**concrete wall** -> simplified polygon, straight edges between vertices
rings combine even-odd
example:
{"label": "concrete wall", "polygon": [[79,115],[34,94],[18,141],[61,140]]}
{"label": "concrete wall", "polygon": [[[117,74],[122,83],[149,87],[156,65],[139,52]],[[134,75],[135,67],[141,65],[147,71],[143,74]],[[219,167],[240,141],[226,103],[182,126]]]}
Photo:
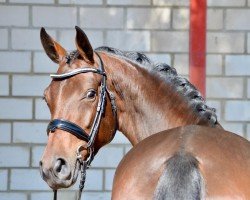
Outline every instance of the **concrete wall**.
{"label": "concrete wall", "polygon": [[[56,70],[56,66],[44,54],[39,39],[39,31],[41,26],[46,27],[47,31],[59,41],[67,50],[74,49],[75,25],[82,27],[87,33],[94,47],[107,45],[126,50],[135,50],[147,53],[153,60],[164,61],[176,67],[180,74],[188,76],[188,38],[189,16],[189,0],[0,0],[0,200],[10,199],[21,200],[42,200],[51,198],[52,194],[46,184],[41,180],[37,166],[47,139],[45,129],[50,115],[46,106],[41,98],[44,89],[50,81],[48,74]],[[207,75],[207,91],[208,103],[217,108],[217,112],[221,122],[226,128],[250,139],[250,54],[250,15],[250,0],[208,0]],[[112,180],[115,169],[120,160],[130,147],[129,143],[122,135],[118,134],[112,143],[100,151],[87,175],[85,198],[91,200],[110,199]],[[65,190],[59,193],[59,199],[73,199],[77,186],[72,189]]]}

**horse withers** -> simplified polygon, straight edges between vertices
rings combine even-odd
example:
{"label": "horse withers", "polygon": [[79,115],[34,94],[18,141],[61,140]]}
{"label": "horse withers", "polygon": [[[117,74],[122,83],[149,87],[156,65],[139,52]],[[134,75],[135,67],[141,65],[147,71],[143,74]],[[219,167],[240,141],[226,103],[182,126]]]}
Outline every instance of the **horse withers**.
{"label": "horse withers", "polygon": [[44,98],[47,103],[51,113],[51,121],[48,127],[48,142],[40,163],[42,177],[53,190],[65,187],[69,187],[75,183],[79,169],[84,172],[100,148],[112,140],[116,130],[120,130],[129,140],[135,148],[127,154],[119,166],[115,176],[112,194],[112,199],[181,199],[238,198],[245,199],[250,198],[248,187],[250,183],[250,145],[248,141],[232,133],[224,131],[218,122],[214,109],[206,105],[200,93],[185,79],[179,76],[173,68],[163,63],[154,64],[143,54],[135,52],[125,52],[109,47],[100,47],[94,51],[86,35],[80,28],[76,27],[76,51],[69,53],[46,33],[45,29],[41,29],[41,40],[46,53],[59,66],[56,74],[51,75],[52,81],[44,93]]}

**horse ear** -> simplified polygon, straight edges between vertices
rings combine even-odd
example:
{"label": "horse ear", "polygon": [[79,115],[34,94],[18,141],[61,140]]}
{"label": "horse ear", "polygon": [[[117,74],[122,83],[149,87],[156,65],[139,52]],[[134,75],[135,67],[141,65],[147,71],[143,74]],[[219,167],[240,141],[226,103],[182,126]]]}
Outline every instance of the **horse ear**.
{"label": "horse ear", "polygon": [[77,49],[79,53],[83,59],[87,60],[87,62],[94,63],[94,54],[93,49],[86,35],[83,30],[82,30],[77,26],[75,26],[76,32],[76,37],[75,41]]}
{"label": "horse ear", "polygon": [[40,36],[41,42],[46,53],[51,60],[56,63],[59,63],[62,59],[67,53],[65,49],[59,44],[50,37],[47,33],[43,27],[42,27],[40,32]]}

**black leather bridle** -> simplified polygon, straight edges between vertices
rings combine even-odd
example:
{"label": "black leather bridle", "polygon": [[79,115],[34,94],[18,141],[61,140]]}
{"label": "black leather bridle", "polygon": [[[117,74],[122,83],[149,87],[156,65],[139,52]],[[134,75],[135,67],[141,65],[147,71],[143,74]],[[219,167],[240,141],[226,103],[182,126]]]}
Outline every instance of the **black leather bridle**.
{"label": "black leather bridle", "polygon": [[[80,161],[81,178],[79,187],[78,200],[80,200],[82,191],[83,190],[86,176],[86,170],[90,165],[94,157],[94,149],[93,145],[99,129],[101,120],[105,111],[107,93],[111,102],[112,111],[116,121],[117,119],[117,108],[115,102],[115,98],[113,94],[107,89],[106,80],[107,79],[103,65],[103,62],[99,54],[95,51],[100,61],[98,69],[92,68],[79,68],[69,72],[61,74],[50,74],[51,78],[56,79],[66,79],[74,76],[81,73],[88,73],[90,72],[100,74],[102,77],[100,94],[98,103],[94,120],[89,134],[86,133],[81,127],[74,123],[64,119],[54,119],[49,122],[47,129],[47,135],[51,132],[55,132],[56,129],[64,130],[70,133],[87,142],[87,146],[83,147],[82,145],[78,147],[76,152],[77,156],[77,161]],[[82,147],[88,151],[89,155],[87,160],[83,160],[80,153]],[[57,190],[54,190],[54,200],[58,199],[57,198]],[[116,126],[115,129],[116,132]]]}

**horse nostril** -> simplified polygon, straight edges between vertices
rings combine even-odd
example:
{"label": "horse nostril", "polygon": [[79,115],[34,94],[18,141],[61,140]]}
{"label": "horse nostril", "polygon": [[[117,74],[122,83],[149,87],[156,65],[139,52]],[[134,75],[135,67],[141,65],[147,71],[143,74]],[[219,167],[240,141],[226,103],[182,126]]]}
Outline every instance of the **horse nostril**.
{"label": "horse nostril", "polygon": [[41,161],[39,161],[39,167],[42,168],[43,162]]}
{"label": "horse nostril", "polygon": [[55,162],[54,170],[58,173],[60,173],[65,165],[66,165],[66,163],[64,159],[58,158],[60,159],[56,159],[58,160]]}
{"label": "horse nostril", "polygon": [[49,169],[48,171],[45,167],[44,169],[43,162],[41,161],[39,161],[39,169],[41,177],[45,180],[49,177]]}
{"label": "horse nostril", "polygon": [[69,167],[67,163],[64,159],[60,158],[56,160],[53,170],[55,175],[59,178],[64,179],[68,177],[69,175],[70,177],[70,172]]}

